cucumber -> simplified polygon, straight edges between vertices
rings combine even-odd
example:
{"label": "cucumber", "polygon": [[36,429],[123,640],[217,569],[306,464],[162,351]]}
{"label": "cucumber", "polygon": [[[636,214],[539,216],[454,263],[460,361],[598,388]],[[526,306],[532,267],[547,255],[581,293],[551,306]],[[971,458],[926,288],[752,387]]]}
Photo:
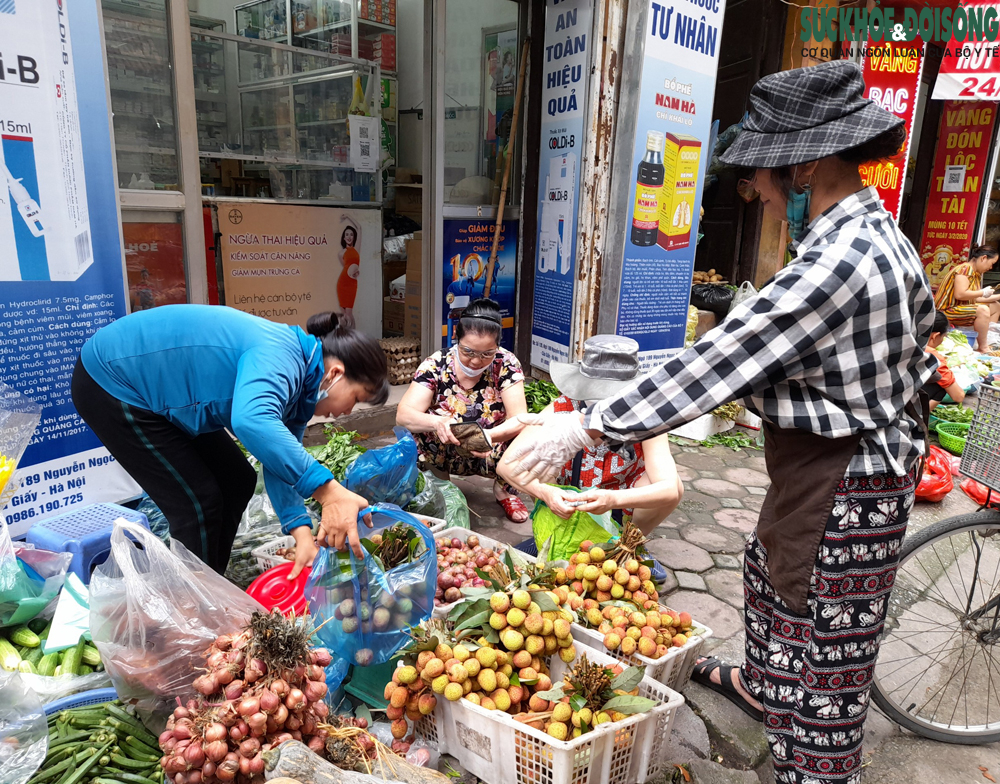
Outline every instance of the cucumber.
{"label": "cucumber", "polygon": [[102,663],[98,650],[93,646],[89,644],[85,644],[83,648],[82,657],[82,663],[94,667]]}
{"label": "cucumber", "polygon": [[58,671],[60,674],[81,675],[80,667],[85,640],[81,637],[77,645],[66,650]]}
{"label": "cucumber", "polygon": [[0,668],[9,671],[16,671],[21,661],[21,658],[17,651],[8,639],[0,636]]}
{"label": "cucumber", "polygon": [[36,666],[37,674],[43,676],[54,676],[58,667],[60,655],[57,651],[44,655]]}
{"label": "cucumber", "polygon": [[36,674],[35,669],[31,662],[26,659],[22,659],[18,666],[18,671],[22,673],[29,674]]}
{"label": "cucumber", "polygon": [[8,637],[12,643],[29,648],[36,648],[41,644],[41,640],[38,635],[34,632],[26,625],[19,625],[8,631]]}
{"label": "cucumber", "polygon": [[33,667],[37,667],[44,654],[40,645],[38,648],[30,649],[29,653],[24,657],[24,661],[30,662]]}

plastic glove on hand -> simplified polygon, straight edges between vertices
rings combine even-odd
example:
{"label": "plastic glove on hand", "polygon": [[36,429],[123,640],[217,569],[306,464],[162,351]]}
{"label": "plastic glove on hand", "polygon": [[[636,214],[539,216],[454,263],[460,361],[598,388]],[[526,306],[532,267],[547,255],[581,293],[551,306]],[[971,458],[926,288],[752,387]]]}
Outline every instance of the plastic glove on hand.
{"label": "plastic glove on hand", "polygon": [[515,485],[525,486],[533,480],[549,483],[557,476],[561,468],[582,449],[593,447],[597,443],[582,426],[580,413],[556,413],[543,418],[544,429],[525,442],[507,452],[503,460],[511,469],[513,473],[511,480]]}

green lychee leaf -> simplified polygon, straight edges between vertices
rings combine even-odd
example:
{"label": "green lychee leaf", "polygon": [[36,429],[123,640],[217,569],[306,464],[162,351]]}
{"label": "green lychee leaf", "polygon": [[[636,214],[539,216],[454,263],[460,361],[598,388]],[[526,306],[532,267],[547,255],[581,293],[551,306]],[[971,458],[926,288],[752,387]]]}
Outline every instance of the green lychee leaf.
{"label": "green lychee leaf", "polygon": [[519,677],[517,673],[512,673],[509,679],[511,686],[521,686]]}
{"label": "green lychee leaf", "polygon": [[644,697],[625,695],[623,696],[617,696],[608,701],[601,709],[605,711],[616,711],[625,715],[632,715],[649,711],[659,703],[655,701]]}
{"label": "green lychee leaf", "polygon": [[463,596],[474,599],[487,598],[491,596],[493,592],[491,589],[484,587],[470,587],[464,587],[460,589]]}
{"label": "green lychee leaf", "polygon": [[373,720],[368,706],[363,703],[359,703],[356,707],[354,711],[356,718],[363,718],[367,720],[369,727],[373,726]]}
{"label": "green lychee leaf", "polygon": [[573,711],[577,712],[586,707],[587,701],[585,697],[581,694],[576,694],[570,698],[570,702],[569,703]]}
{"label": "green lychee leaf", "polygon": [[610,687],[615,690],[619,690],[628,692],[638,687],[644,677],[646,668],[643,664],[639,666],[630,666],[612,680]]}
{"label": "green lychee leaf", "polygon": [[479,627],[489,620],[490,615],[488,611],[482,611],[474,614],[464,619],[460,624],[455,627],[455,631],[457,632],[475,627]]}
{"label": "green lychee leaf", "polygon": [[504,561],[511,575],[514,575],[516,571],[514,565],[510,549],[507,549],[504,554]]}
{"label": "green lychee leaf", "polygon": [[542,612],[556,611],[560,608],[552,599],[545,590],[530,591],[532,598],[538,605]]}
{"label": "green lychee leaf", "polygon": [[549,690],[542,692],[536,692],[536,696],[549,701],[558,702],[565,696],[564,683],[558,683]]}
{"label": "green lychee leaf", "polygon": [[487,640],[491,643],[496,644],[500,642],[499,633],[491,627],[487,627],[484,631],[484,635]]}
{"label": "green lychee leaf", "polygon": [[539,549],[537,558],[539,563],[547,563],[550,555],[553,541],[553,537],[551,534],[543,543]]}

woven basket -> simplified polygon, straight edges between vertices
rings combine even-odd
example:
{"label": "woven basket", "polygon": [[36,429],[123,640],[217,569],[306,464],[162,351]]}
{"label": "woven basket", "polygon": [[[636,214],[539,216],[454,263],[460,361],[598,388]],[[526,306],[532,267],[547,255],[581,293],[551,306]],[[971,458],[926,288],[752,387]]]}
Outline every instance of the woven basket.
{"label": "woven basket", "polygon": [[941,421],[937,426],[937,432],[941,446],[956,455],[962,455],[965,447],[966,439],[965,437],[971,425],[964,423]]}
{"label": "woven basket", "polygon": [[379,343],[387,359],[389,383],[393,385],[407,384],[411,382],[420,362],[420,340],[412,338],[397,337],[381,339]]}

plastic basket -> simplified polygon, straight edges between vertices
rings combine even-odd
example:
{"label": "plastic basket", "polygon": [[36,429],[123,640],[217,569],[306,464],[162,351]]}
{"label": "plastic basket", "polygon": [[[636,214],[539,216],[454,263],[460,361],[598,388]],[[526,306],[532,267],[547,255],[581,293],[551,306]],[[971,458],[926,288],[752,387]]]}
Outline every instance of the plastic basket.
{"label": "plastic basket", "polygon": [[614,658],[630,666],[646,666],[646,676],[676,691],[682,691],[690,681],[695,663],[700,655],[705,642],[714,632],[709,628],[692,619],[692,628],[699,630],[684,646],[671,648],[664,656],[654,659],[635,653],[631,655],[624,654],[619,651],[609,652],[603,644],[603,636],[596,630],[587,628],[575,622],[571,626],[573,637],[580,644]]}
{"label": "plastic basket", "polygon": [[391,680],[393,672],[397,665],[397,660],[391,660],[383,664],[367,667],[353,666],[351,680],[345,686],[345,691],[374,709],[383,710],[387,707],[388,703],[383,697],[385,685]]}
{"label": "plastic basket", "polygon": [[[517,548],[472,530],[453,526],[434,533],[436,539],[444,537],[450,539],[457,538],[465,542],[472,535],[478,536],[481,546],[488,548],[501,553],[511,550],[516,550]],[[435,606],[432,616],[433,618],[444,619],[457,602]],[[533,564],[537,559],[519,550],[518,557]]]}
{"label": "plastic basket", "polygon": [[962,455],[964,450],[966,440],[965,436],[971,426],[969,424],[954,422],[943,422],[937,425],[937,432],[941,446],[956,455]]}
{"label": "plastic basket", "polygon": [[45,714],[50,715],[65,710],[91,705],[101,704],[118,699],[117,691],[113,688],[103,688],[90,690],[61,698],[48,703],[44,707]]}
{"label": "plastic basket", "polygon": [[960,473],[977,481],[995,491],[1000,491],[1000,389],[988,384],[981,384],[978,389],[978,400],[976,412],[965,435],[965,441],[960,468]]}
{"label": "plastic basket", "polygon": [[[638,687],[640,695],[658,701],[658,705],[648,712],[598,726],[581,737],[559,742],[543,731],[529,727],[503,712],[486,710],[464,699],[453,703],[440,699],[434,713],[417,723],[416,734],[437,745],[440,751],[455,756],[465,769],[490,784],[631,784],[656,778],[668,763],[664,756],[676,711],[684,702],[682,695],[646,676]],[[549,660],[553,683],[560,681],[567,667],[557,655]],[[584,649],[589,660],[609,666],[616,660],[598,651]]]}
{"label": "plastic basket", "polygon": [[[286,562],[285,558],[276,554],[278,550],[284,547],[294,546],[294,537],[288,535],[279,537],[251,550],[251,555],[256,561],[259,568],[264,571]],[[413,515],[428,526],[431,532],[436,534],[445,529],[446,523],[443,519],[419,515]]]}

